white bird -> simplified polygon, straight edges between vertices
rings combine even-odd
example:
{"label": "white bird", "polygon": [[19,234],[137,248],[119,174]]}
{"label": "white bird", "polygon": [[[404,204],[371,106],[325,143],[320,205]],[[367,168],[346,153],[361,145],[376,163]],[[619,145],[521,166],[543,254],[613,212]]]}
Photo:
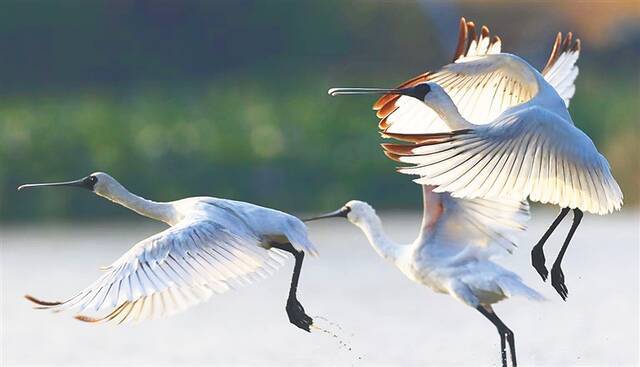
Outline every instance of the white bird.
{"label": "white bird", "polygon": [[[42,301],[31,296],[25,297],[42,308],[57,311],[77,309],[77,319],[89,322],[115,322],[138,321],[170,315],[206,300],[213,294],[223,293],[236,286],[243,285],[270,274],[282,264],[287,252],[294,256],[295,264],[286,309],[289,321],[307,332],[314,321],[305,312],[295,294],[305,253],[318,254],[308,237],[305,225],[298,218],[280,211],[242,202],[209,197],[193,197],[170,202],[154,202],[132,194],[107,173],[97,172],[82,179],[66,182],[21,185],[17,190],[45,186],[67,186],[84,188],[147,217],[166,223],[171,227],[139,242],[107,268],[104,275],[80,292],[63,302]],[[95,317],[80,315],[85,309],[97,312],[108,310],[107,316]]]}
{"label": "white bird", "polygon": [[517,366],[514,334],[498,317],[492,308],[493,304],[513,296],[523,296],[533,300],[543,300],[542,296],[524,284],[518,275],[492,262],[489,257],[512,249],[514,245],[511,233],[524,229],[524,222],[530,217],[527,201],[472,199],[454,199],[447,193],[434,193],[431,186],[423,186],[423,219],[419,235],[413,243],[406,245],[396,244],[385,235],[381,221],[371,206],[361,201],[350,201],[337,211],[306,220],[336,217],[344,217],[363,231],[371,245],[380,256],[390,261],[411,280],[429,287],[436,292],[448,294],[463,303],[476,309],[496,326],[500,337],[502,366],[507,366],[506,342],[509,343],[510,356],[513,366]]}
{"label": "white bird", "polygon": [[386,94],[374,106],[382,120],[379,125],[383,135],[414,144],[383,144],[384,151],[391,159],[415,165],[398,169],[402,173],[420,175],[416,183],[435,186],[434,192],[448,192],[458,198],[506,198],[554,204],[562,208],[559,215],[532,250],[532,264],[544,281],[548,277],[543,249],[545,242],[571,208],[574,213],[573,223],[551,270],[552,285],[564,300],[568,294],[561,263],[571,239],[585,211],[602,215],[621,209],[623,195],[611,173],[609,163],[598,151],[589,137],[574,125],[567,108],[575,90],[574,81],[578,73],[575,63],[579,55],[580,41],[573,42],[571,33],[563,40],[559,33],[548,62],[541,74],[520,57],[501,52],[501,41],[497,36],[490,40],[488,28],[483,27],[480,37],[475,37],[473,22],[460,22],[460,36],[453,63],[446,65],[436,72],[428,72],[414,78],[393,89],[367,88],[334,88],[328,92],[333,95],[348,94]]}

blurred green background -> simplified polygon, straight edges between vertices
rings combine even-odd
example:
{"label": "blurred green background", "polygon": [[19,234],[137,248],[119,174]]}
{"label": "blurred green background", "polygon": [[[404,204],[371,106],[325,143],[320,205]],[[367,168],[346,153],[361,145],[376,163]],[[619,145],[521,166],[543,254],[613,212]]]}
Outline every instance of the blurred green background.
{"label": "blurred green background", "polygon": [[448,62],[454,50],[459,16],[487,25],[502,38],[504,51],[520,54],[538,68],[544,65],[557,31],[573,31],[583,40],[577,91],[569,109],[577,125],[590,135],[609,160],[625,195],[626,206],[637,206],[639,185],[638,118],[640,107],[640,4],[636,2],[490,2],[265,1],[2,1],[0,8],[0,221],[48,219],[118,217],[128,212],[97,198],[70,190],[46,190],[18,193],[15,189],[20,183],[80,178],[93,171],[107,171],[134,192],[151,199],[166,201],[188,196],[207,195],[243,200],[299,213],[332,209],[352,198],[364,199],[383,209],[418,209],[419,188],[407,178],[394,172],[395,164],[384,157],[378,146],[377,120],[371,110],[372,98],[329,98],[325,91],[332,86],[392,86],[416,74]]}

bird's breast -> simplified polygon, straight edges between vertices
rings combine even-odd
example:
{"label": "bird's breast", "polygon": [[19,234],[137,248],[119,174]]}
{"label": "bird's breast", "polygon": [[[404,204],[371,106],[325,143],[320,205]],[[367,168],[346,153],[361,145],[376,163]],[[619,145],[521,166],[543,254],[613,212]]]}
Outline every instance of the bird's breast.
{"label": "bird's breast", "polygon": [[416,254],[411,255],[399,258],[396,262],[397,266],[406,277],[415,282],[426,286],[438,293],[446,293],[447,291],[443,286],[445,282],[441,278],[440,273],[431,266],[428,260]]}

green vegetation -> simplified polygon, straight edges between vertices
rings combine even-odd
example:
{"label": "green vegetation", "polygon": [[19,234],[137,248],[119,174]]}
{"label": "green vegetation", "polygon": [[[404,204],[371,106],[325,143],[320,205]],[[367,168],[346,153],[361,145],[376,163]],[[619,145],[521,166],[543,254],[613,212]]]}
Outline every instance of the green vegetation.
{"label": "green vegetation", "polygon": [[[14,51],[3,56],[0,68],[0,220],[9,221],[37,218],[92,218],[122,216],[126,211],[85,194],[67,190],[15,191],[20,183],[78,178],[97,170],[108,171],[133,191],[154,200],[171,200],[187,196],[206,195],[240,199],[295,212],[329,210],[352,198],[369,200],[380,208],[418,208],[418,188],[405,176],[392,172],[395,164],[382,155],[371,98],[329,98],[325,90],[335,85],[392,85],[428,67],[442,64],[451,50],[441,50],[433,25],[416,4],[410,3],[398,7],[385,3],[305,3],[296,8],[291,2],[278,2],[274,9],[256,1],[249,9],[232,5],[226,14],[218,13],[214,2],[197,2],[174,6],[183,12],[141,11],[134,6],[93,6],[79,17],[64,11],[26,17],[34,3],[13,2],[0,15],[0,47]],[[631,64],[612,68],[604,57],[611,50],[592,50],[581,62],[576,95],[570,109],[577,125],[588,133],[611,162],[616,177],[622,185],[627,205],[638,203],[638,74]],[[66,2],[69,11],[82,3]],[[515,25],[500,27],[506,34]],[[278,12],[292,6],[292,14]],[[104,34],[104,29],[113,29],[113,34]],[[429,47],[414,47],[417,41]],[[163,27],[179,30],[167,33]],[[383,19],[387,28],[378,26]]]}
{"label": "green vegetation", "polygon": [[[24,181],[40,181],[78,178],[95,170],[109,171],[132,190],[150,198],[168,200],[194,195],[209,195],[247,200],[293,211],[329,209],[355,197],[374,201],[380,207],[415,207],[417,191],[406,177],[393,172],[394,163],[384,158],[378,146],[377,120],[370,108],[371,99],[331,99],[325,95],[326,85],[318,80],[278,81],[277,86],[267,80],[222,80],[208,85],[166,89],[140,88],[123,97],[113,92],[41,97],[14,97],[0,101],[0,161],[7,162],[0,167],[0,205],[11,210],[2,212],[3,219],[23,219],[37,215],[51,217],[97,215],[114,215],[121,212],[107,204],[103,205],[83,194],[59,189],[17,193],[14,188]],[[634,103],[633,82],[618,78],[613,85],[584,76],[571,109],[576,123],[594,138],[598,146],[609,158],[629,202],[636,203],[633,187],[638,178],[629,152],[637,151],[634,122],[630,118]]]}

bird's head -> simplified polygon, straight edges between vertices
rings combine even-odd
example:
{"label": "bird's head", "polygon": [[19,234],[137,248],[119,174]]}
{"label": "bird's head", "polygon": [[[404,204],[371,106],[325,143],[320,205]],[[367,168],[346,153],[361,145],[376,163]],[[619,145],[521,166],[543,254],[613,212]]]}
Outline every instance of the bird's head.
{"label": "bird's head", "polygon": [[18,187],[18,190],[39,187],[64,186],[83,188],[91,191],[101,196],[108,197],[111,192],[115,187],[119,187],[120,185],[114,178],[107,174],[102,172],[96,172],[77,180],[69,181],[46,183],[25,184]]}
{"label": "bird's head", "polygon": [[400,88],[331,88],[328,92],[331,96],[346,95],[377,94],[395,94],[404,95],[415,98],[423,102],[428,102],[433,94],[440,94],[438,93],[432,93],[433,90],[442,91],[442,88],[436,83],[429,82],[425,83],[421,83],[412,87]]}
{"label": "bird's head", "polygon": [[305,222],[322,219],[340,217],[345,218],[352,223],[357,225],[366,219],[375,216],[375,210],[366,202],[355,200],[351,200],[339,209],[329,213],[306,219]]}

